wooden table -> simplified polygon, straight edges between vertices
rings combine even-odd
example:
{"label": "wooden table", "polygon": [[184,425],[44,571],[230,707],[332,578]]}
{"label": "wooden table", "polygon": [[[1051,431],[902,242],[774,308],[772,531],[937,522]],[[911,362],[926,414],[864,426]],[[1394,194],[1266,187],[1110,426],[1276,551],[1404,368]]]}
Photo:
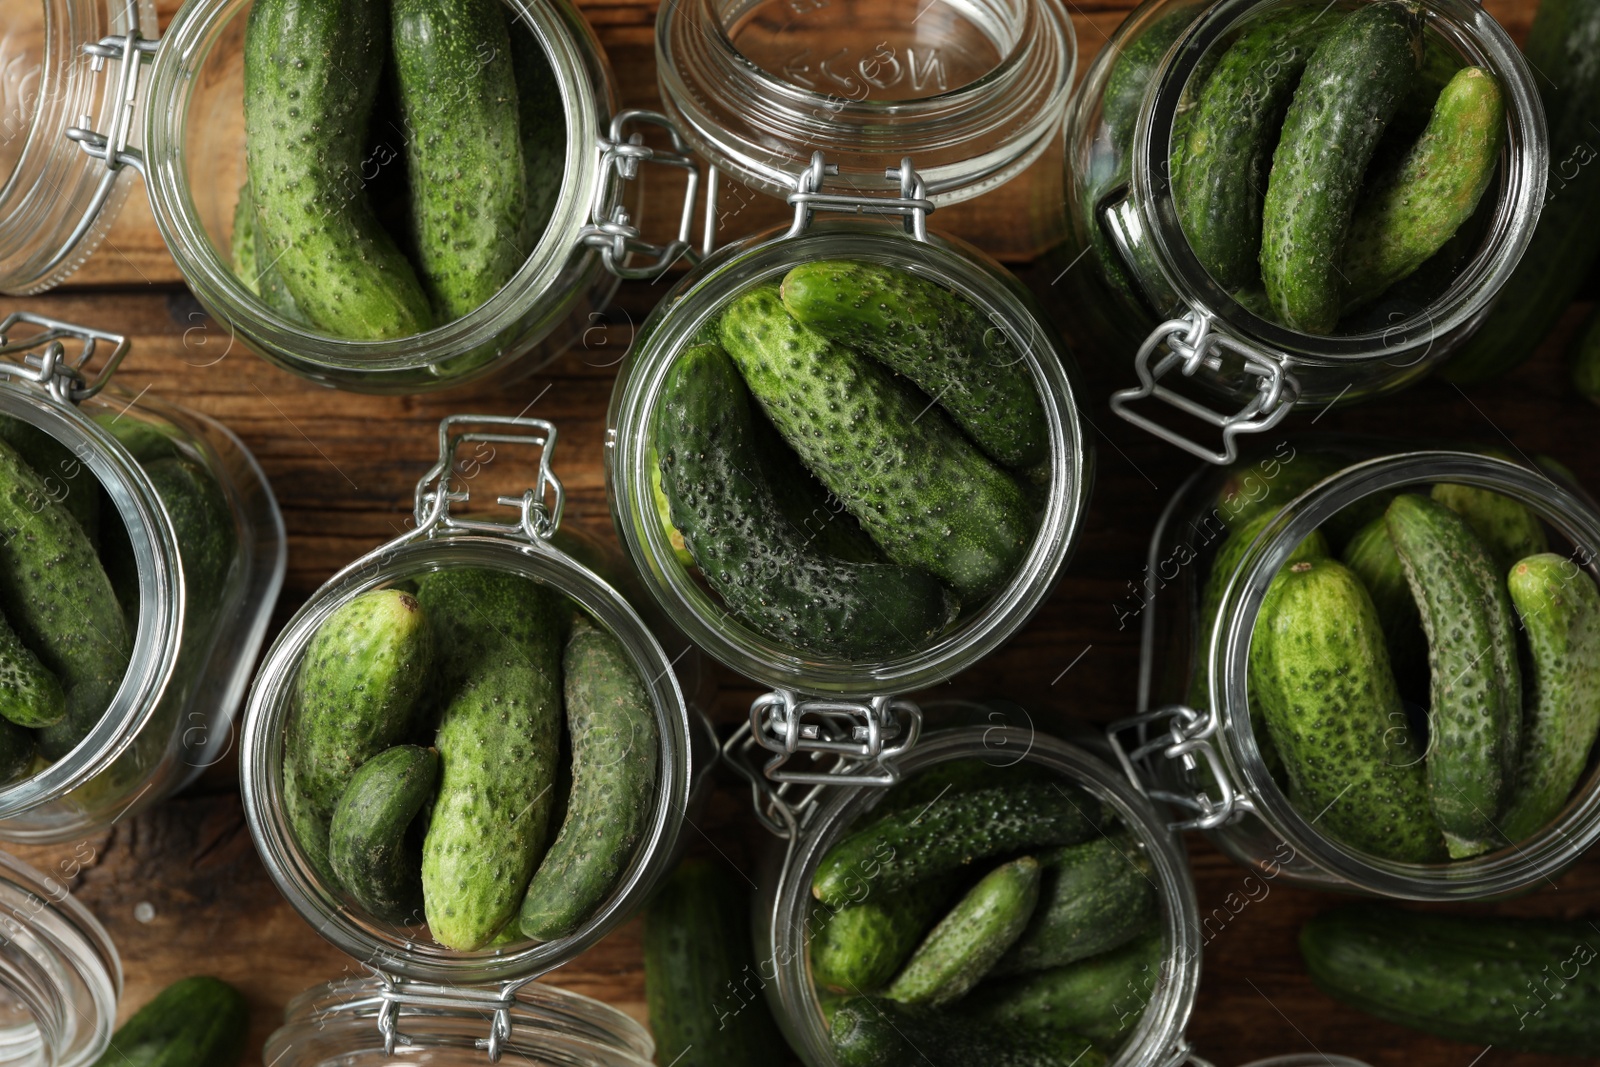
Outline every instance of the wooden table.
{"label": "wooden table", "polygon": [[[631,283],[585,345],[523,383],[439,397],[375,398],[333,393],[277,371],[236,346],[187,293],[137,193],[105,246],[62,292],[13,304],[130,333],[136,345],[118,377],[124,386],[204,411],[229,424],[259,457],[278,493],[290,535],[289,573],[275,620],[280,624],[337,568],[400,531],[409,513],[415,480],[434,458],[436,422],[450,412],[533,413],[558,421],[562,435],[558,465],[568,491],[568,522],[610,536],[600,460],[604,412],[617,362],[662,287]],[[69,883],[111,932],[124,958],[124,1016],[170,981],[195,972],[212,972],[241,986],[253,1006],[250,1064],[290,998],[314,983],[360,972],[355,963],[328,945],[281,900],[258,861],[244,825],[231,757],[188,792],[80,844],[15,849],[38,867],[65,876],[67,860],[91,850],[94,858]],[[1093,506],[1069,574],[1032,623],[989,660],[948,684],[949,694],[1000,694],[1027,705],[1045,727],[1072,718],[1103,723],[1135,708],[1139,637],[1134,627],[1119,628],[1115,605],[1141,578],[1146,541],[1158,513],[1194,462],[1112,417],[1105,398],[1126,376],[1127,356],[1080,351],[1083,413],[1102,433]],[[1203,914],[1211,917],[1201,993],[1189,1033],[1205,1055],[1224,1066],[1285,1052],[1343,1052],[1377,1064],[1446,1067],[1560,1062],[1420,1036],[1341,1007],[1311,988],[1294,945],[1300,923],[1335,899],[1277,884],[1262,900],[1239,907],[1245,873],[1195,836],[1190,843]],[[1576,309],[1536,362],[1491,387],[1466,393],[1438,380],[1363,408],[1296,415],[1284,430],[1353,430],[1464,437],[1562,458],[1593,488],[1600,488],[1600,458],[1591,445],[1597,412],[1570,394],[1558,361],[1561,344],[1578,319]],[[1025,181],[938,216],[938,224],[991,248],[1050,300],[1050,278],[1026,266],[1034,247]],[[646,0],[593,0],[585,6],[614,62],[629,104],[653,105],[652,4]],[[644,1017],[638,921],[547,979]],[[725,781],[704,818],[688,831],[699,851],[715,846],[747,871],[765,840],[748,811],[745,789]],[[1590,858],[1542,891],[1497,910],[1565,916],[1600,913],[1600,863]],[[1131,5],[1118,0],[1070,2],[1085,65]],[[713,716],[725,725],[741,718],[754,691],[748,683],[724,675]],[[1487,6],[1521,40],[1534,5],[1493,0]],[[737,227],[780,217],[784,209],[758,203]],[[526,472],[502,467],[493,474],[520,489]]]}

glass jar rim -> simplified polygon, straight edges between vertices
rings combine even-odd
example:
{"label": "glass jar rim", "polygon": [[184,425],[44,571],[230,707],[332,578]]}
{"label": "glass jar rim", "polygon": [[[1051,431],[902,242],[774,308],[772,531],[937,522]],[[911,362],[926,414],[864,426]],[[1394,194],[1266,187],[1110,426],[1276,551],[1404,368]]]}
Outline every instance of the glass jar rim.
{"label": "glass jar rim", "polygon": [[1507,460],[1472,453],[1443,450],[1419,450],[1390,454],[1350,464],[1295,497],[1264,527],[1240,564],[1223,597],[1218,617],[1226,623],[1218,627],[1211,648],[1203,651],[1211,693],[1220,694],[1221,749],[1228,770],[1248,790],[1255,814],[1309,862],[1351,885],[1386,896],[1418,900],[1462,900],[1510,895],[1553,875],[1600,840],[1600,774],[1593,774],[1557,820],[1532,838],[1475,858],[1436,864],[1412,864],[1366,855],[1321,833],[1289,801],[1270,774],[1257,746],[1250,716],[1247,683],[1249,645],[1255,620],[1269,585],[1297,544],[1341,509],[1373,493],[1427,482],[1446,481],[1489,489],[1520,501],[1552,526],[1588,558],[1591,574],[1600,546],[1600,515],[1575,493],[1539,472]]}
{"label": "glass jar rim", "polygon": [[[294,909],[335,946],[385,974],[426,982],[475,983],[527,980],[560,966],[590,948],[630,913],[661,875],[675,847],[689,797],[691,728],[688,707],[671,662],[652,632],[619,591],[567,554],[545,543],[474,533],[449,532],[398,539],[361,557],[332,577],[286,624],[263,659],[250,692],[241,735],[241,785],[247,824],[271,879]],[[650,694],[660,728],[655,811],[637,847],[634,860],[605,903],[570,936],[506,952],[490,949],[461,952],[380,933],[355,920],[302,856],[283,815],[282,772],[284,730],[292,702],[293,681],[306,648],[318,627],[339,607],[358,595],[422,573],[467,566],[513,572],[557,590],[590,614],[622,643]]]}
{"label": "glass jar rim", "polygon": [[[857,191],[861,177],[881,178],[886,152],[896,162],[907,155],[917,163],[931,199],[944,205],[973,197],[1010,179],[1038,157],[1056,134],[1074,81],[1078,55],[1075,29],[1060,0],[994,0],[1011,8],[1020,25],[996,64],[983,75],[958,87],[905,100],[861,100],[809,89],[776,76],[740,53],[714,0],[689,0],[663,6],[656,22],[657,77],[662,98],[679,129],[699,153],[749,186],[783,197],[794,190],[816,149],[840,167],[840,191]],[[761,115],[760,131],[744,134],[718,114],[721,107],[728,114]],[[944,156],[952,144],[983,143],[981,152]],[[1002,129],[1006,133],[993,144],[984,143]]]}
{"label": "glass jar rim", "polygon": [[1130,197],[1140,225],[1150,238],[1154,262],[1164,282],[1184,305],[1215,317],[1219,327],[1301,364],[1326,365],[1405,360],[1404,366],[1424,358],[1435,337],[1445,335],[1482,315],[1508,280],[1530,242],[1543,204],[1550,155],[1542,104],[1527,60],[1500,24],[1473,0],[1419,0],[1432,26],[1450,30],[1452,43],[1469,51],[1470,60],[1487,65],[1501,79],[1506,105],[1505,186],[1483,245],[1436,302],[1405,321],[1363,333],[1319,335],[1303,333],[1258,316],[1237,301],[1211,278],[1183,236],[1168,176],[1172,133],[1184,88],[1215,45],[1241,23],[1287,0],[1222,0],[1204,10],[1169,49],[1146,90],[1133,135]]}
{"label": "glass jar rim", "polygon": [[[646,320],[615,383],[608,420],[607,491],[620,541],[651,595],[691,642],[740,674],[775,688],[853,697],[903,694],[941,681],[987,655],[1023,626],[1051,592],[1075,548],[1088,504],[1093,462],[1069,373],[1072,360],[1023,289],[982,253],[949,237],[921,242],[897,228],[868,220],[846,219],[817,223],[796,237],[761,234],[723,248],[677,283]],[[976,301],[987,319],[1030,339],[1019,347],[1039,389],[1051,435],[1051,490],[1027,555],[1004,588],[932,646],[885,661],[867,663],[803,658],[722,611],[672,560],[672,549],[659,523],[648,459],[654,436],[649,430],[666,376],[679,352],[731,295],[775,276],[802,260],[856,256],[905,266]]]}

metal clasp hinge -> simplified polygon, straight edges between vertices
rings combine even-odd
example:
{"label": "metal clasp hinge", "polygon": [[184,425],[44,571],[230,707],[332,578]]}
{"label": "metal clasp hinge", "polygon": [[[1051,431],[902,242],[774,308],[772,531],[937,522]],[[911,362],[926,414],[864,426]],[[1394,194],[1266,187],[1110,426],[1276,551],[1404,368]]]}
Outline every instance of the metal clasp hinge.
{"label": "metal clasp hinge", "polygon": [[829,209],[858,214],[897,216],[903,217],[906,232],[918,240],[927,241],[927,216],[935,210],[935,203],[928,198],[926,183],[918,174],[909,157],[903,158],[899,167],[886,168],[885,178],[899,184],[899,197],[890,197],[855,194],[825,193],[821,191],[826,177],[838,175],[838,164],[827,164],[823,152],[814,151],[810,164],[799,176],[795,191],[786,198],[795,211],[793,222],[785,237],[797,237],[810,226],[818,209]]}
{"label": "metal clasp hinge", "polygon": [[[1193,311],[1183,317],[1165,321],[1148,336],[1135,357],[1135,370],[1141,385],[1115,392],[1110,401],[1113,411],[1123,419],[1204,460],[1218,464],[1232,463],[1238,456],[1237,436],[1270,430],[1288,414],[1298,397],[1298,386],[1283,364],[1285,357],[1262,353],[1214,328],[1209,314]],[[1221,371],[1223,351],[1242,358],[1244,372],[1256,379],[1256,392],[1242,409],[1232,413],[1218,412],[1159,383],[1163,377],[1176,368],[1186,377],[1192,377],[1202,366],[1213,371]],[[1131,409],[1131,403],[1152,397],[1222,430],[1223,446],[1219,452],[1194,442],[1181,433]],[[1167,352],[1151,367],[1152,355],[1165,344]]]}
{"label": "metal clasp hinge", "polygon": [[[900,780],[895,761],[916,743],[922,728],[921,708],[907,699],[882,696],[865,701],[803,698],[793,691],[777,690],[759,696],[751,705],[749,717],[723,746],[724,759],[751,784],[757,814],[769,830],[792,841],[801,816],[827,787],[840,785],[888,787]],[[831,757],[832,762],[819,771],[788,766],[791,758],[805,753],[814,765]],[[761,751],[773,754],[762,762]]]}
{"label": "metal clasp hinge", "polygon": [[[58,402],[75,404],[94,396],[103,389],[132,346],[124,335],[88,328],[27,312],[13,312],[0,321],[0,377],[19,379],[40,385]],[[102,343],[110,345],[112,350],[93,380],[86,378],[83,369],[94,356]],[[24,323],[40,327],[40,331],[15,340],[11,337],[14,327]],[[79,351],[69,355],[65,342],[76,342]]]}
{"label": "metal clasp hinge", "polygon": [[377,1023],[386,1056],[394,1056],[397,1047],[409,1047],[414,1043],[399,1030],[400,1008],[405,1007],[459,1012],[464,1008],[491,1015],[489,1036],[474,1040],[474,1047],[487,1051],[490,1063],[498,1062],[512,1035],[511,1010],[515,1003],[515,994],[528,980],[521,980],[490,989],[414,984],[380,974],[381,987],[379,992],[382,1002],[379,1008]]}
{"label": "metal clasp hinge", "polygon": [[[564,508],[564,488],[550,467],[557,436],[555,425],[544,420],[522,417],[459,415],[444,418],[439,427],[440,454],[438,462],[418,481],[414,509],[417,531],[412,536],[426,536],[437,530],[469,531],[518,536],[532,543],[547,542],[559,526]],[[451,515],[451,505],[467,503],[469,491],[449,488],[459,463],[478,468],[492,461],[494,445],[532,445],[541,448],[536,485],[517,497],[496,497],[498,504],[518,509],[519,520],[505,524]],[[459,458],[458,451],[466,444],[491,445],[490,455]],[[506,427],[501,431],[485,430],[458,432],[462,426]],[[467,474],[468,481],[476,471]]]}
{"label": "metal clasp hinge", "polygon": [[[700,169],[678,131],[667,117],[651,110],[633,109],[620,112],[611,121],[609,134],[597,140],[603,170],[591,209],[592,222],[580,231],[579,241],[599,250],[606,268],[622,279],[654,279],[682,257],[692,266],[709,253],[710,227],[708,223],[705,249],[696,251],[690,239],[701,178]],[[663,245],[646,242],[620,199],[621,184],[637,179],[640,165],[651,161],[686,172],[686,187],[677,238]],[[671,151],[647,146],[640,131],[628,132],[629,125],[636,123],[658,126],[668,130],[672,145]],[[648,264],[628,265],[634,255],[648,256]]]}
{"label": "metal clasp hinge", "polygon": [[[1237,819],[1253,809],[1252,803],[1235,788],[1211,740],[1219,726],[1216,716],[1178,703],[1111,723],[1105,732],[1122,769],[1132,784],[1151,798],[1198,814],[1193,818],[1168,824],[1174,830],[1211,830]],[[1185,772],[1193,773],[1200,769],[1202,758],[1219,795],[1214,799],[1205,790],[1177,793],[1151,787],[1158,778],[1149,762],[1156,754],[1178,762]],[[1136,730],[1140,742],[1130,751],[1126,749],[1120,735],[1127,730]],[[1147,729],[1165,721],[1171,722],[1166,731],[1150,737]]]}

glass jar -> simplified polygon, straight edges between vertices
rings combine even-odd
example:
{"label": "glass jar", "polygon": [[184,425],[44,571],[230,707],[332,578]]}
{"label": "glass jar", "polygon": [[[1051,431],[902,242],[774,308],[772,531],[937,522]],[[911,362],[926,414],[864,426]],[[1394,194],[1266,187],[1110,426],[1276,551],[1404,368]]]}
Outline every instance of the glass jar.
{"label": "glass jar", "polygon": [[[679,672],[693,672],[695,659],[680,663],[689,646],[671,655],[623,594],[589,565],[603,553],[601,547],[561,528],[562,485],[550,466],[557,430],[549,422],[521,417],[453,416],[440,423],[440,460],[417,485],[414,529],[348,565],[325,584],[287,624],[263,660],[251,692],[242,735],[242,790],[248,826],[270,876],[293,907],[330,942],[380,973],[404,981],[464,986],[500,983],[508,991],[576,957],[629,917],[671,865],[691,791],[691,722]],[[319,874],[297,841],[285,811],[283,762],[298,670],[312,637],[329,616],[358,595],[403,584],[432,572],[466,566],[516,574],[559,592],[619,640],[650,698],[657,726],[659,763],[649,817],[627,869],[595,912],[568,936],[545,942],[522,941],[467,951],[440,946],[418,926],[379,921]],[[467,448],[541,446],[535,487],[498,501],[518,512],[511,520],[467,515],[475,454]]]}
{"label": "glass jar", "polygon": [[[614,293],[619,277],[650,276],[689,251],[687,233],[698,182],[692,163],[678,150],[643,145],[641,130],[660,121],[648,112],[618,110],[611,72],[597,40],[571,3],[506,0],[519,34],[540,50],[559,87],[568,132],[564,174],[549,223],[527,261],[497,294],[467,316],[414,337],[361,342],[325,335],[276,311],[233,272],[234,212],[245,177],[243,42],[251,0],[208,0],[183,6],[159,41],[151,5],[69,0],[37,0],[6,0],[6,29],[16,26],[21,62],[0,80],[31,70],[41,89],[15,96],[5,121],[15,124],[0,206],[0,291],[30,294],[56,285],[82,263],[103,238],[128,187],[120,173],[133,169],[144,177],[157,227],[186,282],[207,311],[254,351],[287,370],[332,386],[368,392],[407,393],[442,389],[511,368],[529,374],[576,340]],[[638,235],[636,178],[640,164],[653,160],[689,173],[685,212],[676,240],[653,246]],[[376,175],[401,149],[385,144],[374,147],[369,169]]]}
{"label": "glass jar", "polygon": [[[1548,881],[1600,839],[1600,777],[1593,760],[1559,817],[1531,838],[1474,858],[1429,864],[1406,863],[1373,856],[1332,838],[1293,806],[1266,766],[1252,724],[1247,687],[1249,646],[1256,616],[1269,584],[1291,552],[1312,531],[1368,497],[1439,481],[1490,489],[1525,504],[1555,534],[1550,551],[1568,555],[1575,567],[1599,577],[1600,513],[1579,491],[1536,470],[1484,454],[1400,446],[1370,439],[1323,437],[1282,442],[1273,453],[1229,472],[1204,467],[1173,497],[1153,534],[1143,589],[1118,607],[1120,618],[1143,625],[1139,717],[1112,726],[1151,792],[1190,816],[1177,825],[1204,830],[1218,847],[1244,866],[1260,870],[1270,862],[1290,881],[1324,889],[1417,900],[1455,901],[1509,896]],[[1234,568],[1215,615],[1204,619],[1201,596],[1211,555],[1226,533],[1225,518],[1242,500],[1282,506]]]}
{"label": "glass jar", "polygon": [[[1113,359],[1131,351],[1139,385],[1117,392],[1111,404],[1120,416],[1204,459],[1227,464],[1237,456],[1237,435],[1267,431],[1295,406],[1321,408],[1334,401],[1353,402],[1413,383],[1471,335],[1517,264],[1534,230],[1543,200],[1549,152],[1543,111],[1527,64],[1501,25],[1472,0],[1423,0],[1418,6],[1431,46],[1495,73],[1503,89],[1508,127],[1500,165],[1472,225],[1482,231],[1446,280],[1419,294],[1387,296],[1325,337],[1290,329],[1251,311],[1204,269],[1181,231],[1169,176],[1172,130],[1195,103],[1190,76],[1207,70],[1245,22],[1289,6],[1282,0],[1149,0],[1131,14],[1097,56],[1069,108],[1066,125],[1067,299],[1060,304],[1078,332]],[[1221,447],[1170,425],[1150,403],[1157,399],[1221,432]],[[1177,389],[1179,375],[1198,382],[1198,389]]]}
{"label": "glass jar", "polygon": [[269,1063],[283,1063],[285,1067],[374,1067],[395,1062],[397,1048],[425,1063],[448,1067],[495,1062],[551,1064],[561,1067],[650,1067],[655,1043],[643,1027],[618,1010],[579,994],[535,984],[503,996],[495,993],[468,1000],[460,989],[395,986],[377,978],[336,981],[307,990],[287,1005],[284,1025],[268,1037],[263,1054]]}
{"label": "glass jar", "polygon": [[61,882],[0,851],[0,1065],[46,1063],[61,1067],[81,1067],[94,1062],[107,1049],[112,1033],[123,982],[119,956],[106,931],[88,910],[71,897]]}
{"label": "glass jar", "polygon": [[[34,428],[60,458],[39,472],[47,492],[62,502],[79,492],[98,498],[100,553],[122,607],[131,641],[130,666],[100,720],[73,747],[21,779],[0,786],[0,839],[48,843],[83,837],[180,790],[230,750],[232,718],[241,702],[286,570],[285,532],[275,498],[253,456],[228,429],[206,416],[121,390],[111,379],[130,343],[119,335],[17,312],[0,323],[0,418]],[[192,510],[185,522],[169,476],[177,470],[211,485],[188,502],[206,511],[198,534]]]}

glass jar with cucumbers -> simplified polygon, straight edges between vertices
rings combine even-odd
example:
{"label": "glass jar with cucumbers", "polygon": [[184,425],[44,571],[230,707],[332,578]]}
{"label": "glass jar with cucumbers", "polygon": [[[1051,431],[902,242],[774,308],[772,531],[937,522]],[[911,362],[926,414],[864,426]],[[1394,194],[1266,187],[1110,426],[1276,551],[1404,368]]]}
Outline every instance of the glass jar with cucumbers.
{"label": "glass jar with cucumbers", "polygon": [[285,534],[274,496],[252,455],[226,427],[203,415],[123,390],[112,379],[130,344],[114,333],[16,312],[0,324],[0,680],[0,840],[59,841],[97,831],[174,793],[231,750],[231,722],[242,700],[285,571]]}
{"label": "glass jar with cucumbers", "polygon": [[1153,790],[1246,867],[1275,862],[1291,882],[1416,900],[1488,899],[1518,893],[1549,880],[1600,839],[1600,783],[1594,745],[1600,725],[1600,594],[1596,587],[1600,511],[1557,461],[1481,450],[1400,446],[1370,439],[1328,437],[1285,441],[1230,468],[1204,468],[1172,499],[1153,537],[1144,588],[1125,605],[1143,627],[1142,714],[1113,728],[1128,758]]}
{"label": "glass jar with cucumbers", "polygon": [[[696,665],[687,645],[670,653],[603,570],[616,569],[599,544],[561,526],[563,490],[551,463],[556,427],[530,418],[455,416],[441,423],[439,462],[418,482],[414,529],[352,563],[328,582],[285,627],[258,671],[242,734],[242,785],[249,828],[271,876],[292,905],[327,939],[415,997],[449,997],[448,987],[468,986],[514,1015],[518,987],[580,954],[630,915],[670,864],[691,791],[689,707],[681,681]],[[520,495],[480,498],[483,483],[461,473],[485,445],[506,458],[538,448],[537,480]]]}
{"label": "glass jar with cucumbers", "polygon": [[[128,189],[130,169],[142,174],[158,229],[181,274],[202,305],[252,350],[291,372],[340,388],[388,393],[433,391],[498,372],[529,373],[579,338],[625,276],[650,276],[689,251],[686,231],[699,177],[673,134],[643,135],[661,116],[618,108],[608,61],[572,4],[500,0],[208,0],[183,6],[158,40],[151,3],[103,6],[95,18],[45,18],[53,3],[7,0],[7,23],[24,27],[18,102],[0,159],[0,291],[36,292],[59,283],[95,251]],[[640,235],[636,182],[642,163],[684,174],[686,209],[674,238],[655,245]]]}
{"label": "glass jar with cucumbers", "polygon": [[[1295,407],[1355,401],[1412,383],[1471,336],[1528,246],[1540,213],[1550,156],[1544,115],[1528,64],[1493,17],[1471,0],[1358,0],[1330,5],[1302,0],[1150,0],[1131,14],[1097,57],[1068,110],[1065,275],[1075,329],[1117,361],[1132,355],[1139,384],[1115,393],[1112,407],[1122,417],[1202,458],[1225,464],[1237,458],[1240,435],[1267,431]],[[1201,423],[1184,426],[1173,408]]]}

